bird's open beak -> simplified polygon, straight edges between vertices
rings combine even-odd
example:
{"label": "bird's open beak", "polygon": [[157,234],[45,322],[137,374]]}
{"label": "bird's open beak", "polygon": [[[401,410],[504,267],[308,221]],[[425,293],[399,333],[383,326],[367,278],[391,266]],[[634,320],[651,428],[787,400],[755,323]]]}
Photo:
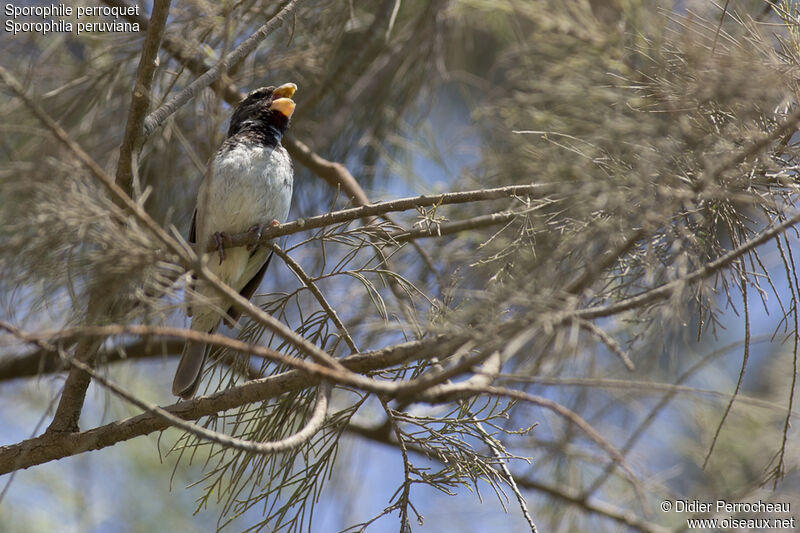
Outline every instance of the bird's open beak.
{"label": "bird's open beak", "polygon": [[278,98],[272,102],[269,108],[271,110],[275,110],[279,112],[284,115],[287,119],[291,117],[294,111],[295,107],[295,102],[288,98]]}
{"label": "bird's open beak", "polygon": [[293,83],[287,83],[276,88],[273,92],[274,99],[269,108],[269,109],[278,111],[288,118],[291,118],[296,104],[291,99],[298,87]]}
{"label": "bird's open beak", "polygon": [[276,88],[273,92],[274,97],[277,99],[282,98],[291,98],[297,90],[296,84],[292,83],[286,83]]}

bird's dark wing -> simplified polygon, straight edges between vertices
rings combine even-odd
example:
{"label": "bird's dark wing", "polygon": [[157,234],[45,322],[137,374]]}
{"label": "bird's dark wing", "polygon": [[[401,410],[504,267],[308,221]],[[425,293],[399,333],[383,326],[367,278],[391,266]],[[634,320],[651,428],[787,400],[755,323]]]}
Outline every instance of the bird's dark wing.
{"label": "bird's dark wing", "polygon": [[197,239],[196,234],[196,228],[197,208],[195,208],[191,220],[189,233],[188,240],[189,244],[195,244]]}
{"label": "bird's dark wing", "polygon": [[[274,252],[270,252],[265,262],[261,267],[242,289],[240,293],[245,299],[250,300],[263,279]],[[238,320],[242,312],[234,307],[232,307],[227,310],[226,324],[230,326],[234,325]]]}
{"label": "bird's dark wing", "polygon": [[[196,234],[197,230],[196,228],[197,208],[195,208],[191,220],[189,234],[188,239],[188,243],[192,245],[196,244],[197,237]],[[196,274],[192,274],[192,282],[190,282],[190,286],[191,290],[194,290],[195,282],[197,278]],[[193,316],[192,308],[189,306],[187,306],[187,316]]]}

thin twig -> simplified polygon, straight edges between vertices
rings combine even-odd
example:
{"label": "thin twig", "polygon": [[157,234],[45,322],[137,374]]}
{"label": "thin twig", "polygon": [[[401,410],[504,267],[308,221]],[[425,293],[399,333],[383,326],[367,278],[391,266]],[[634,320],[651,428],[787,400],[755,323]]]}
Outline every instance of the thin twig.
{"label": "thin twig", "polygon": [[351,354],[359,351],[355,343],[347,329],[341,321],[333,307],[328,302],[316,284],[305,272],[300,265],[278,246],[274,243],[270,243],[270,249],[283,260],[290,269],[295,273],[302,283],[306,286],[335,325],[351,350]]}
{"label": "thin twig", "polygon": [[[626,464],[623,457],[610,442],[603,437],[585,420],[572,410],[554,401],[514,389],[492,386],[475,386],[464,383],[453,383],[439,386],[435,397],[437,402],[456,399],[462,399],[482,394],[511,398],[527,402],[549,410],[564,418],[576,426],[605,451],[629,476],[631,480],[635,480],[635,475]],[[423,401],[433,401],[433,396],[429,397],[425,396],[419,399]]]}
{"label": "thin twig", "polygon": [[[75,368],[90,375],[94,381],[126,401],[138,407],[147,413],[152,413],[174,426],[205,440],[219,444],[226,447],[257,454],[272,454],[282,452],[299,446],[310,439],[323,425],[332,388],[328,382],[321,381],[312,414],[304,427],[296,433],[279,441],[269,442],[256,442],[232,437],[187,421],[154,404],[140,399],[97,372],[90,366],[74,358],[62,353],[62,359]],[[55,346],[35,338],[31,338],[9,323],[0,320],[0,327],[21,339],[48,351],[58,351]]]}
{"label": "thin twig", "polygon": [[521,212],[501,212],[477,216],[464,220],[449,222],[422,228],[416,228],[408,230],[399,230],[378,235],[394,243],[401,243],[422,238],[436,237],[440,237],[474,229],[478,229],[506,223],[524,214]]}
{"label": "thin twig", "polygon": [[[100,449],[140,436],[163,430],[171,425],[154,413],[146,413],[124,420],[118,421],[86,431],[73,433],[46,433],[38,437],[10,445],[0,447],[0,475],[88,451]],[[317,385],[321,380],[303,371],[293,370],[276,375],[251,381],[239,386],[189,401],[184,401],[162,408],[166,411],[185,420],[192,420],[249,404],[266,400]],[[350,372],[368,373],[416,360],[440,356],[452,349],[452,343],[448,339],[436,338],[396,345],[391,348],[358,354],[342,359],[342,363]]]}
{"label": "thin twig", "polygon": [[798,362],[800,343],[800,337],[797,333],[800,328],[800,280],[798,280],[796,265],[788,238],[783,234],[786,245],[785,254],[779,238],[775,238],[787,275],[789,288],[792,296],[792,307],[791,311],[794,322],[794,330],[792,350],[792,378],[789,393],[787,411],[782,430],[782,439],[779,453],[776,458],[777,463],[773,471],[774,479],[773,488],[777,488],[778,483],[785,473],[785,456],[791,421],[798,375]]}
{"label": "thin twig", "polygon": [[617,355],[625,366],[630,371],[635,371],[635,367],[629,356],[629,354],[621,348],[614,338],[612,337],[601,328],[597,326],[593,323],[585,320],[578,320],[578,325],[596,337],[613,353]]}
{"label": "thin twig", "polygon": [[537,533],[538,531],[527,506],[527,502],[520,491],[515,479],[511,472],[506,460],[507,456],[501,448],[502,444],[490,435],[483,426],[483,425],[469,409],[468,413],[476,428],[498,462],[507,482],[514,493],[520,507],[522,514],[529,526],[531,533]]}
{"label": "thin twig", "polygon": [[147,116],[144,123],[144,135],[148,136],[171,115],[197,94],[217,80],[231,67],[252,53],[263,40],[275,30],[283,24],[285,18],[293,11],[300,0],[290,0],[269,20],[238,46],[224,57],[214,66],[196,79],[172,98]]}
{"label": "thin twig", "polygon": [[[735,342],[714,351],[706,355],[680,375],[674,384],[667,384],[647,382],[635,382],[605,379],[601,380],[586,380],[587,383],[595,382],[593,386],[601,387],[612,386],[623,386],[627,388],[651,391],[663,391],[667,393],[649,411],[637,428],[628,438],[620,450],[621,454],[625,457],[648,428],[656,419],[658,415],[672,400],[678,393],[685,392],[696,394],[712,394],[726,399],[729,395],[716,391],[700,390],[680,385],[693,376],[706,365],[742,343]],[[610,461],[603,471],[582,493],[586,500],[607,481],[616,467],[616,463]],[[767,407],[766,402],[745,397],[739,400],[763,407]],[[752,342],[768,342],[769,336],[762,336]],[[579,384],[578,381],[572,380],[574,384]],[[767,406],[773,408],[776,406]]]}
{"label": "thin twig", "polygon": [[792,227],[800,221],[800,214],[795,214],[794,216],[753,238],[719,258],[706,264],[702,267],[681,278],[612,304],[578,310],[572,315],[586,319],[593,319],[613,315],[657,301],[667,298],[675,291],[685,286],[709,277],[729,265],[739,257]]}
{"label": "thin twig", "polygon": [[[531,479],[517,477],[516,482],[519,487],[538,492],[553,498],[558,501],[579,507],[587,512],[608,518],[643,533],[667,533],[671,531],[641,519],[631,512],[619,508],[604,502],[592,502],[582,497],[578,493],[563,486],[555,487]],[[397,443],[392,440],[387,432],[364,428],[352,423],[347,426],[348,433],[390,446],[397,447]],[[422,448],[411,444],[407,444],[408,451],[418,454],[427,459],[434,459],[445,464],[445,459],[449,459],[447,454],[437,455],[432,455]],[[453,456],[451,463],[458,464],[458,459]]]}
{"label": "thin twig", "polygon": [[[493,200],[508,197],[536,194],[546,194],[555,190],[555,184],[532,184],[528,185],[516,185],[486,189],[482,189],[403,198],[347,209],[285,223],[277,227],[265,229],[259,239],[252,231],[230,235],[230,242],[223,243],[225,247],[232,247],[266,243],[274,238],[307,230],[355,220],[366,217],[373,217],[388,213],[438,205],[445,205]],[[217,249],[217,244],[210,239],[206,251],[211,253]]]}
{"label": "thin twig", "polygon": [[[704,459],[702,467],[704,470],[708,464],[724,425],[742,386],[747,365],[750,353],[750,317],[747,290],[747,278],[742,274],[741,284],[744,312],[744,346],[741,365],[735,389],[731,395],[723,414],[718,424],[706,455]],[[741,269],[744,271],[744,264]]]}

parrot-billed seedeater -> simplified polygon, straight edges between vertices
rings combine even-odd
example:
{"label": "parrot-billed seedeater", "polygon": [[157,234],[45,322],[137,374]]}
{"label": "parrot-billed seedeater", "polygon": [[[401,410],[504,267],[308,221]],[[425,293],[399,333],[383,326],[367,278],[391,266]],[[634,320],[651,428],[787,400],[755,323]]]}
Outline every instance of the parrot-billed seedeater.
{"label": "parrot-billed seedeater", "polygon": [[[291,99],[297,88],[293,83],[289,83],[276,87],[262,87],[251,92],[234,108],[226,138],[214,157],[199,188],[189,238],[212,272],[248,300],[252,296],[262,280],[272,254],[264,246],[223,248],[222,244],[232,234],[250,231],[260,235],[263,229],[285,221],[289,212],[293,188],[293,170],[291,160],[281,141],[296,106]],[[191,330],[214,333],[224,317],[232,326],[240,316],[219,293],[201,280],[192,280],[193,287],[187,291],[187,311],[191,318]],[[192,398],[198,387],[209,348],[206,344],[187,342],[185,346],[174,377],[172,393],[184,399]],[[217,252],[207,253],[207,245],[213,240],[218,246]]]}

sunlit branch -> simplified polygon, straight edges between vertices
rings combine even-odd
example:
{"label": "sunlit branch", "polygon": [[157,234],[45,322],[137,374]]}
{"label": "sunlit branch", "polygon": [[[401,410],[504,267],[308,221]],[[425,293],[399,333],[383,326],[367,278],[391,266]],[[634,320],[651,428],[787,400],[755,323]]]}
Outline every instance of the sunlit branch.
{"label": "sunlit branch", "polygon": [[[88,451],[100,449],[140,436],[163,430],[171,426],[164,418],[152,413],[147,413],[85,431],[73,433],[49,433],[11,445],[0,447],[0,475]],[[319,384],[321,380],[303,371],[292,370],[277,375],[259,379],[214,394],[167,406],[164,410],[184,420],[193,420],[244,405],[277,397],[285,393],[294,392]],[[348,356],[340,361],[350,372],[367,373],[416,360],[439,356],[454,348],[448,340],[436,338],[396,345],[390,348]]]}
{"label": "sunlit branch", "polygon": [[316,284],[305,272],[299,264],[274,243],[270,243],[270,248],[275,254],[279,256],[309,290],[315,297],[322,308],[326,313],[337,328],[353,354],[359,351],[355,343],[347,329],[342,322],[334,308],[330,305]]}
{"label": "sunlit branch", "polygon": [[204,88],[208,87],[225,73],[231,67],[250,54],[266,37],[283,24],[286,18],[296,7],[299,0],[289,0],[275,16],[271,18],[257,30],[223,58],[218,63],[196,79],[167,102],[149,114],[144,123],[144,135],[148,136],[165,120]]}
{"label": "sunlit branch", "polygon": [[609,316],[645,306],[651,303],[665,299],[682,288],[707,278],[726,267],[741,256],[787,230],[800,222],[800,214],[796,214],[783,222],[774,226],[715,260],[681,278],[612,304],[578,310],[572,315],[586,319],[593,319]]}
{"label": "sunlit branch", "polygon": [[[116,395],[148,413],[152,413],[168,423],[198,437],[203,440],[216,443],[222,446],[250,453],[263,454],[279,453],[297,447],[311,438],[323,425],[332,388],[329,383],[321,381],[312,413],[304,427],[293,435],[275,442],[259,442],[241,439],[217,432],[187,421],[154,404],[142,400],[97,372],[90,366],[63,353],[61,358],[68,364],[90,375],[93,380]],[[55,351],[56,347],[40,340],[32,339],[7,323],[0,321],[0,328],[5,329],[21,339],[35,344],[44,350]]]}
{"label": "sunlit branch", "polygon": [[[231,235],[230,242],[225,242],[224,247],[244,246],[259,243],[265,243],[277,237],[368,217],[378,216],[391,212],[405,211],[422,207],[426,207],[493,200],[503,198],[536,194],[543,195],[555,190],[556,186],[552,184],[529,184],[438,194],[404,198],[376,203],[360,207],[351,208],[293,221],[274,228],[267,228],[261,234],[260,238],[252,232],[247,232]],[[208,241],[207,252],[214,252],[218,246],[212,239]]]}
{"label": "sunlit branch", "polygon": [[119,161],[117,169],[116,181],[129,196],[133,196],[133,181],[136,177],[139,156],[143,139],[143,128],[146,116],[150,105],[152,84],[157,64],[157,59],[170,7],[170,0],[153,1],[153,7],[138,67],[131,98],[123,141],[120,147]]}

